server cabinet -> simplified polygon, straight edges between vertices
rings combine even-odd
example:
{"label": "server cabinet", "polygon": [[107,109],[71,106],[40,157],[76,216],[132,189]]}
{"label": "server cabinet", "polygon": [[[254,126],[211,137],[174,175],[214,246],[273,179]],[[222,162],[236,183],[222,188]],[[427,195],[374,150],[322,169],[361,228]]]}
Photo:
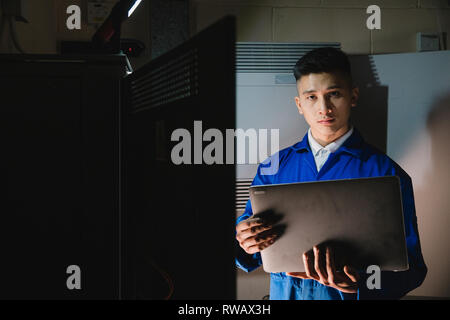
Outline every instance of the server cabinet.
{"label": "server cabinet", "polygon": [[[235,270],[235,228],[234,187],[235,179],[234,150],[226,148],[227,143],[234,144],[234,139],[226,141],[226,129],[235,129],[235,21],[228,16],[175,49],[152,61],[147,65],[126,78],[124,86],[126,91],[124,115],[124,206],[126,212],[125,231],[127,264],[124,268],[127,280],[125,291],[127,297],[134,299],[234,299],[236,295]],[[216,162],[210,163],[205,158],[211,143],[217,143],[215,152]],[[207,130],[217,133],[214,138],[205,138]],[[182,151],[178,150],[183,139],[187,147]],[[185,161],[181,162],[176,158],[185,155]],[[186,140],[179,137],[180,132],[185,136]]]}
{"label": "server cabinet", "polygon": [[0,224],[0,299],[115,299],[120,297],[120,135],[119,131],[121,82],[125,71],[124,56],[72,57],[36,55],[1,55],[0,60],[0,140],[1,151],[0,164],[1,205]]}
{"label": "server cabinet", "polygon": [[[125,76],[126,56],[86,56],[0,55],[0,143],[2,152],[0,159],[0,251],[2,255],[0,266],[0,299],[235,299],[234,184],[235,180],[234,149],[228,150],[225,139],[215,153],[222,153],[222,163],[206,164],[202,153],[210,141],[205,141],[205,130],[212,129],[226,139],[226,130],[235,128],[235,23],[233,18],[227,17],[178,47],[154,60],[129,76]],[[192,152],[192,163],[176,164],[171,159],[172,132],[182,128],[201,143]]]}

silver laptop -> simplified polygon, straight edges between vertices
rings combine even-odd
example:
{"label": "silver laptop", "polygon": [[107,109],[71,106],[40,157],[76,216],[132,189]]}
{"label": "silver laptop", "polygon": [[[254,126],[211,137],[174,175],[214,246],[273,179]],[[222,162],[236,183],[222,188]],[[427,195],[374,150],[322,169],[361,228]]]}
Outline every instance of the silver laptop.
{"label": "silver laptop", "polygon": [[408,261],[403,216],[400,181],[396,176],[380,177],[268,185],[250,187],[250,198],[254,214],[263,213],[270,217],[279,217],[275,226],[284,230],[281,236],[269,247],[261,251],[263,267],[266,272],[304,272],[302,254],[315,246],[328,244],[334,248],[337,269],[349,264],[359,270],[365,270],[368,265],[377,265],[384,271],[402,271],[408,269]]}

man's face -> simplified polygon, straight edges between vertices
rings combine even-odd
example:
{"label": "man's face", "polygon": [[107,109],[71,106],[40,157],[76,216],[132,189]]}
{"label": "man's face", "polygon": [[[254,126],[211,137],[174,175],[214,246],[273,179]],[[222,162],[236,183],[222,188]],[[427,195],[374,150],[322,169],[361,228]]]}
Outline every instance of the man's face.
{"label": "man's face", "polygon": [[346,78],[338,73],[313,73],[301,77],[297,83],[297,87],[299,96],[294,98],[299,111],[305,118],[306,122],[310,125],[313,136],[320,142],[328,143],[335,140],[348,131],[349,127],[350,109],[355,106],[358,98],[358,88],[351,88]]}

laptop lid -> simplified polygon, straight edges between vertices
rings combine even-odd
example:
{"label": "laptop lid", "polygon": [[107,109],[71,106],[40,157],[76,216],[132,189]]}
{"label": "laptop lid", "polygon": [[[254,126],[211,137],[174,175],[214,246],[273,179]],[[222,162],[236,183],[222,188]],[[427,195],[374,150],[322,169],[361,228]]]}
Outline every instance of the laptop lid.
{"label": "laptop lid", "polygon": [[347,263],[358,270],[365,270],[370,265],[378,265],[381,270],[392,271],[408,270],[408,262],[400,185],[400,179],[394,175],[385,177],[365,178],[254,186],[250,187],[250,198],[254,214],[269,211],[281,217],[277,225],[285,227],[282,235],[269,247],[261,251],[263,267],[266,272],[305,272],[301,255],[316,245],[329,244],[333,247],[338,269]]}

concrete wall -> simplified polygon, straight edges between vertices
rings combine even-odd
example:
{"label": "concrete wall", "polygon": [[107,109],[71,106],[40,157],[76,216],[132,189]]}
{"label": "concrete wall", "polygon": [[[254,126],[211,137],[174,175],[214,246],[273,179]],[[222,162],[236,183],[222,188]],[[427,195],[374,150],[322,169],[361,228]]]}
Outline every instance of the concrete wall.
{"label": "concrete wall", "polygon": [[[56,36],[55,11],[54,0],[39,0],[37,1],[28,1],[24,16],[25,16],[29,23],[17,22],[15,23],[19,42],[24,51],[28,53],[56,53]],[[5,27],[0,48],[0,53],[15,53],[10,42],[6,41],[6,35],[9,29],[6,25]]]}
{"label": "concrete wall", "polygon": [[[238,30],[237,41],[312,41],[341,42],[343,49],[349,53],[375,53],[414,52],[416,48],[416,32],[447,32],[447,47],[450,39],[450,3],[444,0],[281,0],[190,0],[190,30],[192,35],[226,14],[234,14],[237,18]],[[57,40],[89,40],[96,28],[86,24],[87,8],[87,0],[35,0],[27,2],[26,17],[30,23],[16,23],[19,40],[24,50],[29,53],[57,53]],[[149,44],[150,22],[149,23],[150,0],[142,2],[141,7],[124,25],[124,36],[132,35]],[[65,23],[67,16],[65,10],[69,4],[77,4],[82,8],[82,30],[66,30]],[[369,4],[378,4],[381,8],[381,30],[370,31],[366,27],[367,14],[366,9]],[[8,52],[9,47],[3,44],[0,52]]]}
{"label": "concrete wall", "polygon": [[[447,32],[447,44],[449,39],[450,29],[450,5],[449,1],[426,0],[252,0],[191,0],[193,17],[191,27],[192,32],[197,32],[226,14],[237,15],[237,41],[273,41],[277,42],[298,41],[331,42],[341,42],[343,50],[349,53],[373,54],[382,53],[411,52],[416,51],[416,32]],[[369,16],[366,12],[367,6],[377,4],[381,9],[381,30],[369,30],[366,26],[366,21]]]}
{"label": "concrete wall", "polygon": [[[36,54],[54,54],[58,53],[58,44],[60,40],[75,41],[90,41],[92,37],[99,25],[88,25],[87,20],[87,0],[29,0],[26,4],[24,16],[30,23],[15,22],[18,41],[25,53]],[[137,68],[148,61],[150,57],[150,0],[142,2],[140,6],[128,20],[124,22],[122,32],[122,38],[133,38],[144,42],[147,48],[140,58],[131,59],[132,67]],[[69,5],[78,5],[81,9],[82,18],[80,30],[69,30],[66,26],[66,22],[68,15],[65,11]],[[6,40],[5,35],[0,43],[0,53],[16,53],[12,45]],[[108,2],[115,3],[119,0],[107,0]],[[8,28],[6,28],[4,33],[8,33]]]}
{"label": "concrete wall", "polygon": [[[375,54],[379,53],[412,52],[416,51],[416,32],[447,32],[447,48],[450,42],[450,3],[446,0],[266,0],[190,0],[190,34],[195,33],[227,14],[237,15],[237,41],[296,41],[341,42],[344,50],[349,53]],[[27,2],[26,17],[30,23],[16,23],[19,42],[27,53],[56,53],[58,40],[89,40],[95,31],[95,27],[87,25],[87,0],[35,0]],[[150,47],[150,0],[146,0],[130,19],[124,25],[123,36],[131,36],[140,40]],[[65,11],[70,4],[78,4],[82,10],[82,30],[68,30],[65,26],[67,15]],[[370,31],[366,28],[367,6],[375,3],[381,7],[381,30]],[[9,44],[0,43],[0,53],[10,52],[12,48]],[[150,48],[144,54],[146,60],[150,59]],[[118,0],[107,0],[113,2]]]}

